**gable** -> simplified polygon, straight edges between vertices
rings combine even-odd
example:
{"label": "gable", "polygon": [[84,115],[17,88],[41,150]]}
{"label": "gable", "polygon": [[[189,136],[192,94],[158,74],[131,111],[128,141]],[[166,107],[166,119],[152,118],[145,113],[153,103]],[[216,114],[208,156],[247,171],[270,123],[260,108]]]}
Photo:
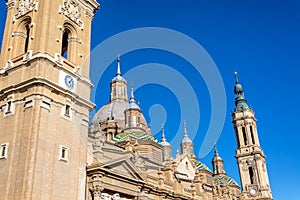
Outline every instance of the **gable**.
{"label": "gable", "polygon": [[126,157],[124,157],[119,159],[107,162],[102,165],[103,168],[107,169],[114,174],[122,176],[125,176],[132,179],[144,181],[145,180],[143,176],[141,175],[141,171],[135,167],[131,161]]}
{"label": "gable", "polygon": [[187,176],[185,176],[186,178],[185,179],[193,180],[195,176],[195,168],[193,162],[188,158],[190,157],[187,156],[183,157],[180,161],[177,166],[177,172],[179,172],[180,174],[184,174]]}

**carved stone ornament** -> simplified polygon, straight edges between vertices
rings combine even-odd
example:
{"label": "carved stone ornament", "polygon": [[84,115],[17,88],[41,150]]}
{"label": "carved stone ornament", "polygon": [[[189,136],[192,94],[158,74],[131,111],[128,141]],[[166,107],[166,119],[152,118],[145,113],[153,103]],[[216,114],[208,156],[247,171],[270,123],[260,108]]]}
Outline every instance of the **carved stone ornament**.
{"label": "carved stone ornament", "polygon": [[23,56],[23,62],[25,62],[29,61],[32,57],[32,50],[30,50],[26,52]]}
{"label": "carved stone ornament", "polygon": [[59,13],[61,13],[66,16],[71,20],[76,23],[79,27],[83,29],[84,24],[83,23],[80,19],[81,17],[81,9],[78,2],[74,0],[64,0],[63,4],[64,5],[60,6]]}
{"label": "carved stone ornament", "polygon": [[12,21],[14,21],[24,15],[25,15],[30,12],[34,10],[35,11],[39,10],[38,9],[38,2],[35,1],[37,0],[19,0],[17,7],[17,12],[14,16],[14,20]]}
{"label": "carved stone ornament", "polygon": [[114,193],[116,194],[111,195],[107,193],[102,193],[101,196],[101,200],[130,200],[128,198],[124,198],[120,197],[119,193]]}

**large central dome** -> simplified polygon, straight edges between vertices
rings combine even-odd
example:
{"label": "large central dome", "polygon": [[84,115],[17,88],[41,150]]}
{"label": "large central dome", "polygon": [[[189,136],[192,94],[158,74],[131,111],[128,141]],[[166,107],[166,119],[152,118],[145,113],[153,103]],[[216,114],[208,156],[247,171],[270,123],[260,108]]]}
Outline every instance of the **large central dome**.
{"label": "large central dome", "polygon": [[125,122],[125,116],[124,112],[127,107],[130,104],[126,101],[120,100],[115,100],[108,103],[101,108],[99,110],[96,114],[93,119],[93,123],[98,124],[106,121],[109,119],[113,119],[117,122]]}

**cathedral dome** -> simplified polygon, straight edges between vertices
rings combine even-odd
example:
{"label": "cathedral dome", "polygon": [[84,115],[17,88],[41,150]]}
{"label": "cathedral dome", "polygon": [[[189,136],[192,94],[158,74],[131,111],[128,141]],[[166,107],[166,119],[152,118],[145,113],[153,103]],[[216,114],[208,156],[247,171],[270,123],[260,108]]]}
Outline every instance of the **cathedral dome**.
{"label": "cathedral dome", "polygon": [[108,103],[101,108],[99,110],[95,115],[93,119],[93,123],[97,123],[98,124],[112,118],[116,121],[125,121],[125,116],[124,111],[127,107],[130,104],[126,101],[118,100],[114,101],[112,101]]}

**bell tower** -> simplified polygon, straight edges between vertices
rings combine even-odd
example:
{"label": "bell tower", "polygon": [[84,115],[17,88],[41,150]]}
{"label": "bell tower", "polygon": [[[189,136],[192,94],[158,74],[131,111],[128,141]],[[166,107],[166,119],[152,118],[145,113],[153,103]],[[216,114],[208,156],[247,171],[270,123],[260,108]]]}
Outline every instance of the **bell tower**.
{"label": "bell tower", "polygon": [[20,199],[25,200],[46,199],[61,200],[59,199],[80,200],[85,199],[86,167],[88,155],[85,144],[88,131],[89,112],[94,108],[94,104],[89,101],[90,91],[92,85],[89,78],[89,62],[91,23],[95,12],[100,5],[95,0],[6,0],[7,14],[0,59],[0,155],[0,193],[1,199]]}
{"label": "bell tower", "polygon": [[265,155],[260,145],[259,140],[256,123],[256,119],[254,116],[254,112],[248,105],[244,95],[244,90],[242,86],[238,80],[237,72],[235,72],[236,79],[236,83],[234,88],[235,98],[235,109],[232,114],[234,127],[237,144],[236,156],[238,164],[240,175],[242,188],[241,199],[272,200],[272,193],[270,187],[268,175],[266,165]]}

